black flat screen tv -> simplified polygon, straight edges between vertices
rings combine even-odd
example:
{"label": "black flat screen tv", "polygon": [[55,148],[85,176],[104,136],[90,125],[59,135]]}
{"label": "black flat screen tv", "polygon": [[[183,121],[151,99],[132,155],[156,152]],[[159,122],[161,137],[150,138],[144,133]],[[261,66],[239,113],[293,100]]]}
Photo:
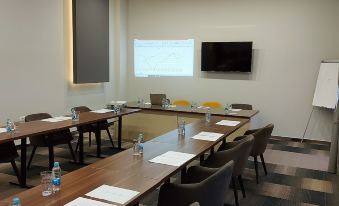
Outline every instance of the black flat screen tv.
{"label": "black flat screen tv", "polygon": [[252,42],[202,42],[201,59],[201,71],[206,71],[227,72],[251,72],[252,64]]}

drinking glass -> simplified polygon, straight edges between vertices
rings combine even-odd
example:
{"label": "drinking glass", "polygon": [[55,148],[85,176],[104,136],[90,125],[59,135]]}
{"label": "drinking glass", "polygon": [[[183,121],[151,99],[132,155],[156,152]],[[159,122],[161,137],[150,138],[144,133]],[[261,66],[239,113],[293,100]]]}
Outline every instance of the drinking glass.
{"label": "drinking glass", "polygon": [[41,177],[42,196],[45,197],[49,196],[51,195],[53,191],[53,187],[52,182],[53,176],[52,171],[44,171],[40,173]]}

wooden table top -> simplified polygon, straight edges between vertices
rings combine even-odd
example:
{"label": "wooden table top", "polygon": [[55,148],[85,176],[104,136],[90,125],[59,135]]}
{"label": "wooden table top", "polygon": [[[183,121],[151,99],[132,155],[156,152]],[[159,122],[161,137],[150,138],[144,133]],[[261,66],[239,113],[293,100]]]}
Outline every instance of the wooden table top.
{"label": "wooden table top", "polygon": [[[138,108],[144,110],[162,111],[175,112],[187,113],[194,114],[204,114],[208,111],[207,110],[206,108],[199,108],[192,110],[190,106],[178,106],[166,108],[161,107],[163,106],[157,105],[146,104],[139,106],[138,106],[137,102],[130,102],[126,103],[126,108],[130,108],[136,109]],[[256,115],[260,111],[256,110],[241,110],[239,111],[226,113],[224,109],[222,108],[211,108],[211,114],[213,115],[222,116],[235,117],[246,118],[250,118]]]}
{"label": "wooden table top", "polygon": [[[133,156],[133,148],[129,149],[99,161],[83,168],[62,176],[62,188],[60,193],[49,197],[42,197],[41,192],[41,186],[36,187],[15,195],[15,197],[19,197],[25,206],[61,206],[79,197],[86,197],[85,194],[98,187],[104,184],[134,190],[140,192],[138,195],[124,205],[133,205],[150,192],[155,189],[181,169],[195,159],[190,160],[183,165],[178,167],[153,163],[149,162],[149,160],[168,151],[176,151],[194,154],[196,158],[213,147],[218,142],[230,135],[245,124],[249,122],[249,119],[240,118],[218,117],[213,116],[210,123],[206,123],[203,119],[186,126],[186,133],[185,137],[179,137],[176,129],[145,143],[144,144],[144,152],[143,156]],[[191,137],[202,131],[223,133],[225,136],[220,137],[218,141],[212,142],[192,139]],[[241,121],[238,125],[233,127],[216,125],[215,123],[224,119]],[[3,201],[0,205],[5,205],[14,197],[10,197]],[[117,205],[117,203],[110,203]]]}
{"label": "wooden table top", "polygon": [[106,113],[102,113],[86,112],[80,114],[79,121],[65,120],[66,121],[54,122],[37,121],[17,123],[16,124],[17,129],[13,132],[9,134],[7,133],[0,133],[0,144],[6,142],[24,138],[31,136],[49,133],[51,132],[58,131],[70,128],[88,124],[117,117],[126,115],[134,113],[141,111],[140,109],[132,109],[125,108],[121,112],[117,113],[110,112]]}

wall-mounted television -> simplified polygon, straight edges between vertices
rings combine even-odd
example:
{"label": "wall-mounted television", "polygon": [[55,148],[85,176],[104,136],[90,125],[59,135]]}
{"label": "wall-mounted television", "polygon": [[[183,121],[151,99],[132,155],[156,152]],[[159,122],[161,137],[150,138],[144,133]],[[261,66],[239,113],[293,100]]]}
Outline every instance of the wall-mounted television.
{"label": "wall-mounted television", "polygon": [[206,71],[227,72],[251,72],[252,64],[252,42],[202,42],[201,57],[201,71]]}

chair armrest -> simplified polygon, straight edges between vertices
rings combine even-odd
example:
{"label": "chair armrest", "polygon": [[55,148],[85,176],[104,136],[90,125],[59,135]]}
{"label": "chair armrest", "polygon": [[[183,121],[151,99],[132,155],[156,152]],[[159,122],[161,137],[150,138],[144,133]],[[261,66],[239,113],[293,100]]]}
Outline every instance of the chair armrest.
{"label": "chair armrest", "polygon": [[212,154],[204,161],[202,166],[212,168],[219,168],[223,166],[235,158],[234,155],[234,150],[232,149],[228,149],[230,150],[221,151],[215,152],[217,153]]}
{"label": "chair armrest", "polygon": [[225,142],[227,143],[222,143],[218,149],[218,151],[222,151],[230,149],[234,147],[239,143],[235,142]]}
{"label": "chair armrest", "polygon": [[199,192],[196,188],[198,184],[181,184],[167,183],[163,185],[162,185],[160,189],[158,201],[158,206],[163,206],[184,205],[189,205],[195,202],[197,202],[197,197],[201,196],[200,195]]}
{"label": "chair armrest", "polygon": [[219,170],[215,168],[210,168],[198,166],[191,166],[187,171],[187,183],[190,184],[194,183],[198,183],[204,180]]}
{"label": "chair armrest", "polygon": [[247,135],[252,134],[258,131],[260,129],[253,129],[251,130],[247,130],[244,135]]}

